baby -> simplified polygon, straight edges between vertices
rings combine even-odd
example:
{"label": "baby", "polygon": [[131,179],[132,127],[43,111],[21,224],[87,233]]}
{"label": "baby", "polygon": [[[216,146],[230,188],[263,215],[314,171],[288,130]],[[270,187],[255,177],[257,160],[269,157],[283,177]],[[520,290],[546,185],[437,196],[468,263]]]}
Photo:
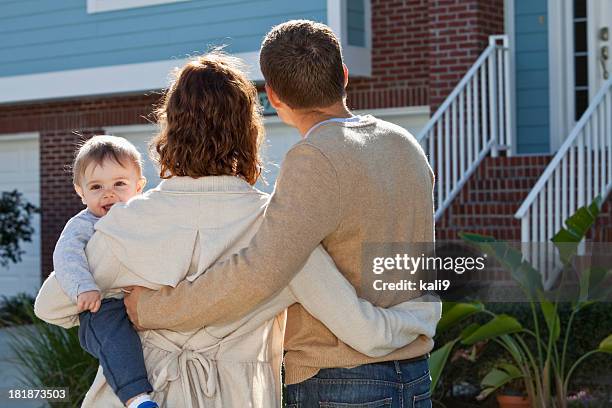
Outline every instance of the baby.
{"label": "baby", "polygon": [[73,182],[75,190],[87,207],[68,221],[56,245],[53,257],[55,275],[63,290],[77,306],[79,311],[79,338],[82,347],[99,360],[108,383],[122,402],[129,408],[147,408],[158,407],[148,394],[154,390],[148,380],[140,339],[128,319],[122,299],[110,298],[102,300],[100,291],[89,269],[85,248],[94,233],[94,226],[99,219],[107,214],[115,203],[127,201],[142,192],[146,181],[142,174],[142,158],[136,148],[124,138],[103,135],[91,138],[80,147],[73,164]]}

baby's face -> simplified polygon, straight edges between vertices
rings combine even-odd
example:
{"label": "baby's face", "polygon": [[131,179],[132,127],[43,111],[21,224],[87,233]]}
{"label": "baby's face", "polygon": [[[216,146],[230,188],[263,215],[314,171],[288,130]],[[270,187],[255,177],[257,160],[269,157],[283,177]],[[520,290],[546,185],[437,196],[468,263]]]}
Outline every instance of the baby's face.
{"label": "baby's face", "polygon": [[112,160],[104,160],[101,166],[92,162],[86,168],[79,185],[75,185],[75,189],[81,198],[83,202],[93,214],[99,217],[106,215],[112,206],[118,202],[125,202],[142,192],[146,181],[139,173],[138,168],[132,163],[125,162],[125,167],[118,163]]}

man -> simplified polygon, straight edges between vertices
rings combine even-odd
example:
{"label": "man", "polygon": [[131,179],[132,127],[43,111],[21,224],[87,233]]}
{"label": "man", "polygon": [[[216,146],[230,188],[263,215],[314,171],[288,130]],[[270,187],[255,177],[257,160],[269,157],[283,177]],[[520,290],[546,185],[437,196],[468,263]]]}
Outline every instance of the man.
{"label": "man", "polygon": [[[214,265],[196,280],[156,292],[135,288],[125,301],[132,321],[140,328],[163,328],[184,330],[236,320],[285,287],[302,266],[315,247],[321,243],[330,254],[339,269],[356,288],[360,296],[386,308],[399,300],[391,293],[375,296],[361,290],[361,256],[364,243],[433,242],[433,175],[422,150],[414,138],[402,128],[369,116],[354,116],[345,105],[348,72],[343,62],[339,42],[328,26],[309,21],[295,20],[274,27],[262,42],[260,61],[270,102],[284,122],[298,129],[303,138],[287,154],[261,227],[247,248],[225,261]],[[427,357],[433,346],[433,340],[422,335],[405,347],[379,359],[369,358],[344,344],[298,304],[289,308],[285,344],[285,379],[288,386],[288,403],[306,407],[319,407],[320,401],[354,404],[400,402],[429,402],[429,377]],[[373,380],[381,380],[380,386],[370,386]]]}

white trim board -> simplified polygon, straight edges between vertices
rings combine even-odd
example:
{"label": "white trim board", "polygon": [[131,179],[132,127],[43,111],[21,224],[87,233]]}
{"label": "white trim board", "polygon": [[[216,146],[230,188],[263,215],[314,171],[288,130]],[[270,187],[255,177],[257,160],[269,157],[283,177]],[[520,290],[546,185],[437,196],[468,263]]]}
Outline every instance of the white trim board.
{"label": "white trim board", "polygon": [[0,143],[5,142],[13,141],[32,140],[38,140],[40,136],[38,132],[24,132],[22,133],[21,133],[0,134]]}
{"label": "white trim board", "polygon": [[87,13],[90,14],[104,12],[127,9],[145,7],[149,6],[160,5],[179,2],[189,1],[191,0],[87,0]]}
{"label": "white trim board", "polygon": [[515,88],[510,91],[511,98],[510,103],[510,122],[512,131],[511,138],[511,142],[510,155],[516,155],[517,151],[517,145],[518,141],[517,137],[516,114],[517,109],[516,96],[516,50],[515,7],[514,0],[504,0],[504,31],[509,40],[509,52],[510,56],[509,60],[510,84]]}
{"label": "white trim board", "polygon": [[573,72],[574,66],[571,50],[573,38],[573,25],[571,19],[572,11],[570,2],[555,2],[548,3],[548,20],[549,78],[550,152],[556,152],[570,132],[575,123],[574,116],[573,90],[574,78]]}
{"label": "white trim board", "polygon": [[105,134],[110,135],[122,134],[145,133],[149,132],[153,133],[157,132],[159,129],[157,125],[153,124],[140,124],[136,125],[112,126],[107,127],[103,127]]}
{"label": "white trim board", "polygon": [[[86,96],[141,92],[166,88],[170,80],[170,74],[172,70],[185,64],[189,60],[185,58],[159,61],[62,71],[4,77],[0,77],[0,104],[7,103]],[[263,81],[263,76],[259,67],[259,51],[235,54],[235,56],[243,60],[249,68],[249,78],[254,81]]]}
{"label": "white trim board", "polygon": [[349,68],[349,75],[358,76],[364,76],[368,77],[372,75],[372,40],[371,17],[371,0],[364,0],[365,22],[365,47],[361,47],[353,46],[348,44],[347,24],[347,5],[346,0],[327,0],[327,24],[337,36],[340,42],[345,63]]}

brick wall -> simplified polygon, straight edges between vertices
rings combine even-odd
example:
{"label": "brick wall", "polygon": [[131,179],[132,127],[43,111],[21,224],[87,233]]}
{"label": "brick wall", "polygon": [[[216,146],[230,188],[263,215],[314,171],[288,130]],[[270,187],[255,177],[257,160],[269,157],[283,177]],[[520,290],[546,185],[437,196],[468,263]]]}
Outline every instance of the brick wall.
{"label": "brick wall", "polygon": [[45,102],[0,107],[0,134],[35,131],[40,132],[40,172],[41,226],[41,265],[43,277],[52,270],[52,254],[55,243],[66,221],[83,207],[72,186],[71,175],[67,167],[72,162],[75,149],[78,142],[95,134],[103,133],[102,127],[148,123],[145,118],[151,113],[153,104],[159,99],[157,95],[134,96],[84,99],[79,101]]}
{"label": "brick wall", "polygon": [[439,106],[473,64],[480,54],[487,47],[489,35],[504,33],[503,0],[429,0],[428,5],[429,25],[429,75],[428,79],[429,103],[433,112]]}
{"label": "brick wall", "polygon": [[428,65],[429,21],[427,0],[408,0],[402,1],[372,0],[372,78],[350,78],[348,89],[348,104],[354,109],[367,109],[424,105],[428,105]]}
{"label": "brick wall", "polygon": [[348,105],[354,109],[368,109],[425,105],[430,105],[433,112],[450,92],[488,44],[488,35],[503,33],[503,0],[406,0],[402,1],[372,0],[372,76],[368,78],[351,78],[348,87]]}

